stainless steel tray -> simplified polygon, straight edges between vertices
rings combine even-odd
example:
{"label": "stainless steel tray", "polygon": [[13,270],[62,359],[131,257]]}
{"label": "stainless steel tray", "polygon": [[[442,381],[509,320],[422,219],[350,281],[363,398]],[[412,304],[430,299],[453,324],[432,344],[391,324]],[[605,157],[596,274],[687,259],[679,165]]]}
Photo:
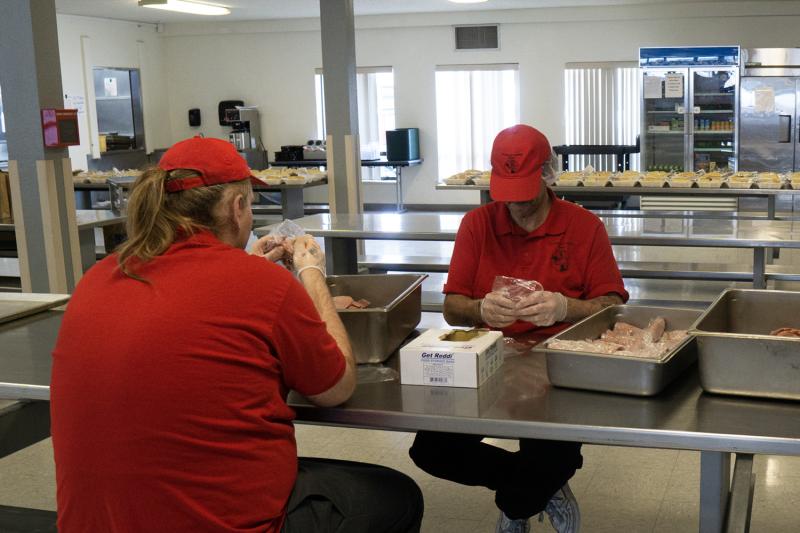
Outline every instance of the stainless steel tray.
{"label": "stainless steel tray", "polygon": [[[643,396],[651,396],[657,394],[696,360],[695,343],[689,337],[660,360],[550,349],[545,346],[546,342],[535,349],[546,353],[548,378],[556,386]],[[647,306],[615,305],[604,309],[554,336],[549,339],[580,340],[597,338],[618,321],[624,321],[638,327],[646,327],[649,321],[658,316],[665,318],[668,330],[679,329],[689,329],[700,314],[700,310]]]}
{"label": "stainless steel tray", "polygon": [[66,294],[32,293],[0,293],[0,324],[33,314],[61,305],[69,300],[70,295]]}
{"label": "stainless steel tray", "polygon": [[800,400],[800,339],[770,336],[768,332],[781,327],[800,327],[800,292],[768,290],[726,289],[691,328],[697,338],[700,380],[702,388],[708,392],[756,397]]}
{"label": "stainless steel tray", "polygon": [[377,275],[353,275],[331,276],[327,278],[328,285],[333,296],[346,295],[358,299],[367,299],[371,304],[370,308],[340,310],[339,315],[348,333],[357,363],[379,363],[385,361],[400,345],[417,326],[421,317],[421,283],[428,275],[410,274],[379,274]]}

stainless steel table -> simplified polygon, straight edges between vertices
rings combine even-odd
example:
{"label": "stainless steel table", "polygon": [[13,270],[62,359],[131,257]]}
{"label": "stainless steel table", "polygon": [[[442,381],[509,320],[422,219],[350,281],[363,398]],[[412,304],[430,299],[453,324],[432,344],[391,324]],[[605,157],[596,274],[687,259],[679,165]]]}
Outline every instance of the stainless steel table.
{"label": "stainless steel table", "polygon": [[[610,217],[601,219],[605,224],[612,244],[619,245],[743,248],[753,250],[754,288],[766,288],[765,265],[766,250],[772,248],[800,248],[800,222],[767,220],[723,220],[707,219],[637,218]],[[328,271],[337,274],[357,273],[357,239],[454,241],[463,214],[410,213],[402,214],[369,214],[343,215],[316,214],[295,221],[309,233],[325,239]],[[257,236],[268,233],[268,226],[255,229]]]}
{"label": "stainless steel table", "polygon": [[[303,191],[308,188],[319,186],[327,184],[327,179],[307,183],[297,184],[266,185],[253,187],[255,192],[279,192],[281,196],[282,215],[284,219],[290,218],[292,219],[304,216],[304,206]],[[88,209],[92,209],[91,200],[91,191],[108,191],[108,185],[104,183],[75,183],[74,188],[76,192],[76,204],[79,208]]]}
{"label": "stainless steel table", "polygon": [[[84,210],[76,210],[76,217],[78,228],[81,257],[84,272],[96,262],[96,248],[97,246],[94,229],[101,227],[124,223],[127,217],[124,215],[115,214],[108,210],[94,210],[90,209]],[[0,231],[14,232],[14,224],[0,224]]]}
{"label": "stainless steel table", "polygon": [[[478,389],[408,386],[393,382],[360,384],[352,398],[343,407],[319,408],[311,405],[300,396],[292,394],[289,399],[301,422],[408,431],[424,430],[451,431],[510,438],[545,438],[607,445],[694,450],[701,450],[701,509],[699,529],[703,532],[721,532],[730,484],[730,453],[800,455],[800,403],[728,398],[702,393],[694,367],[689,370],[657,397],[646,398],[555,388],[547,382],[545,357],[529,350],[536,339],[527,339],[528,344],[518,343],[507,348],[508,359],[498,373]],[[39,406],[48,400],[51,356],[61,318],[60,311],[48,311],[0,326],[0,398],[35,402],[24,405]],[[12,447],[10,443],[21,441],[23,425],[17,424],[14,431],[0,432],[0,449]],[[30,417],[31,432],[41,430],[34,417]],[[388,364],[397,364],[397,357],[392,357]],[[47,409],[38,408],[39,419]]]}
{"label": "stainless steel table", "polygon": [[[625,187],[552,186],[553,191],[558,197],[583,196],[677,196],[702,197],[748,197],[767,198],[767,219],[776,219],[776,195],[795,195],[800,194],[800,190],[790,189],[753,189],[731,188],[713,188]],[[450,185],[441,183],[436,185],[436,190],[459,190],[480,191],[481,205],[491,202],[488,185]]]}

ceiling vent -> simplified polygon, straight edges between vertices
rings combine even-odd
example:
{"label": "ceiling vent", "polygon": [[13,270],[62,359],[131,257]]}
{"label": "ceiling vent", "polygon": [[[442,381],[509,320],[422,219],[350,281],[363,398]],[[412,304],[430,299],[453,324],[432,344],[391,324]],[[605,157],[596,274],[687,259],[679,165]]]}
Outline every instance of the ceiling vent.
{"label": "ceiling vent", "polygon": [[456,50],[491,49],[499,49],[498,38],[499,29],[497,25],[486,25],[476,26],[473,25],[469,26],[455,26],[455,46]]}

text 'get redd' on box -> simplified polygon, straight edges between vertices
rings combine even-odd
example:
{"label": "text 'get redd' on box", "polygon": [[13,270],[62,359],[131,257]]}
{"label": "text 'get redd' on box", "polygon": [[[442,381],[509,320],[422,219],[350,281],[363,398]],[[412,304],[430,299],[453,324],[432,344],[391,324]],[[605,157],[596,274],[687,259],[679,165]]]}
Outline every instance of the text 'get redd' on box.
{"label": "text 'get redd' on box", "polygon": [[503,364],[503,335],[500,331],[476,330],[429,329],[400,349],[400,371],[402,384],[440,386],[466,387],[477,388]]}

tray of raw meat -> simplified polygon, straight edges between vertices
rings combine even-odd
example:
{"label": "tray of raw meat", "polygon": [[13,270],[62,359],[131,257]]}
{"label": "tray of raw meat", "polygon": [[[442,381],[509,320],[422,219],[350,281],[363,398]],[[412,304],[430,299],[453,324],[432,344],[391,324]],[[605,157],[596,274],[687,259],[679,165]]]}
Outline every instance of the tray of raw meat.
{"label": "tray of raw meat", "polygon": [[551,383],[557,386],[645,396],[656,395],[697,359],[695,341],[687,331],[701,314],[700,310],[649,306],[618,305],[606,308],[545,341],[536,349],[546,353],[548,377]]}

